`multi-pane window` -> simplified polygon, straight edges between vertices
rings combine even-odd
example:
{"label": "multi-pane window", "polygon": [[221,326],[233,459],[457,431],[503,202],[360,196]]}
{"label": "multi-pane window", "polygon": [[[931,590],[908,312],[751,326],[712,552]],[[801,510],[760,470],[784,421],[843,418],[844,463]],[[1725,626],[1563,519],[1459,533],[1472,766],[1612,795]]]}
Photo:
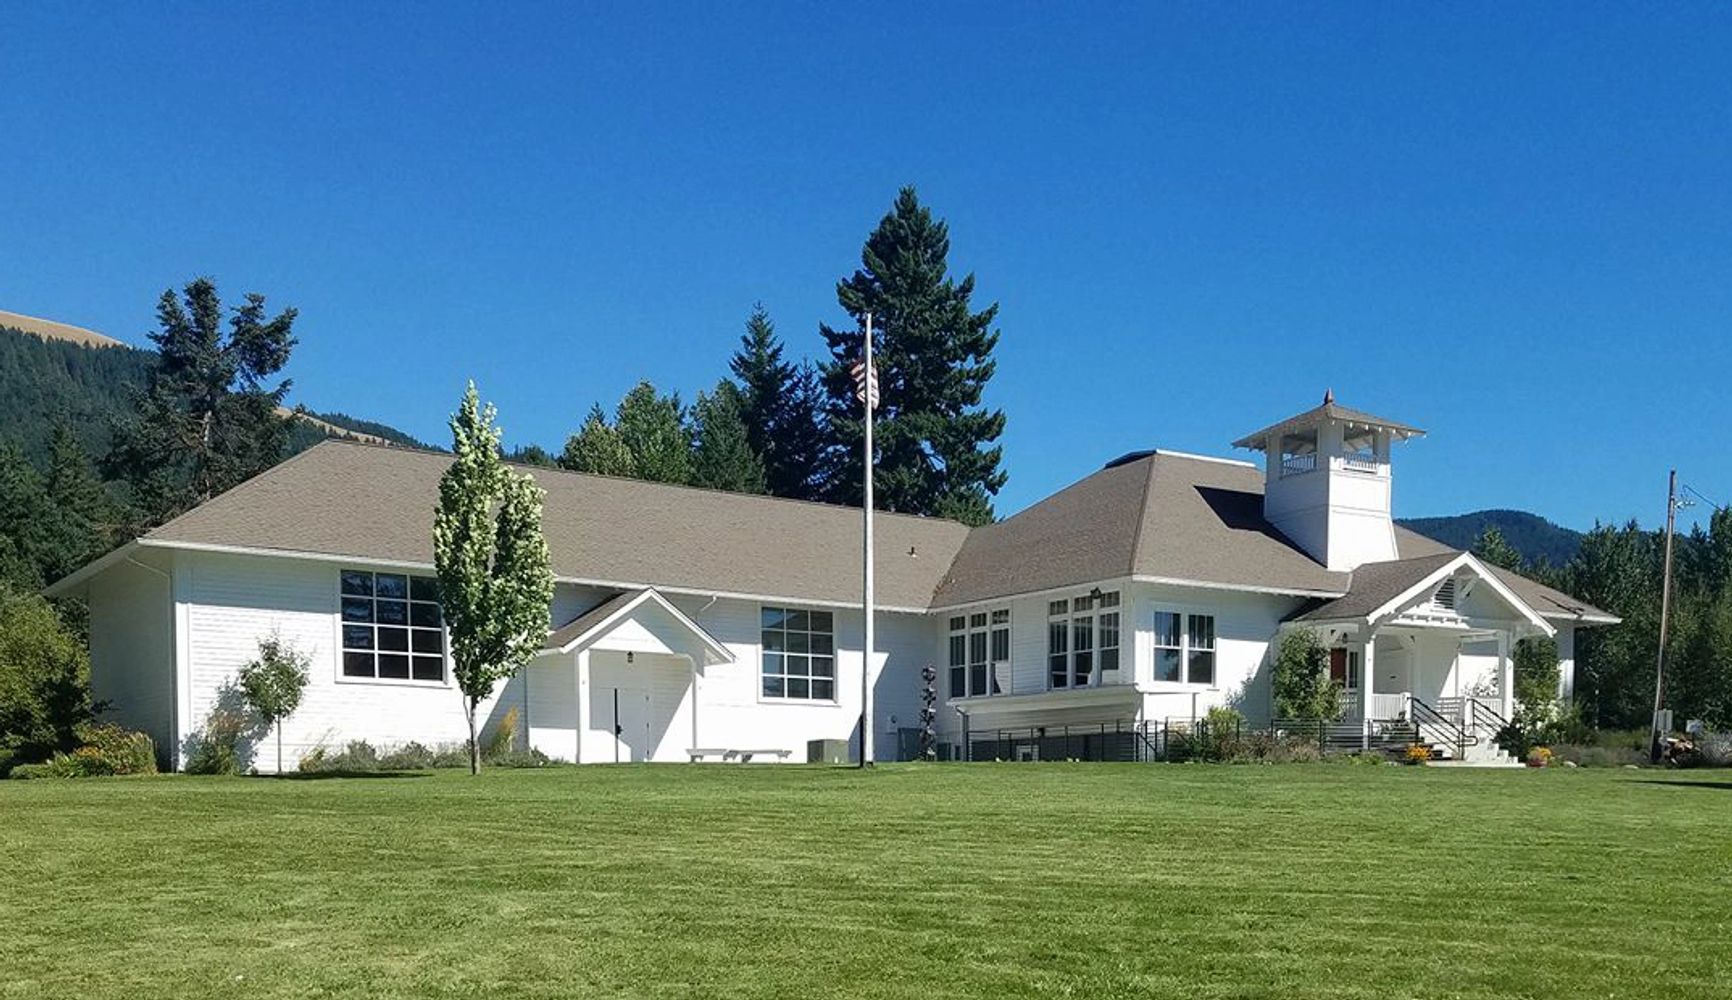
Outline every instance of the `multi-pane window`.
{"label": "multi-pane window", "polygon": [[761,610],[762,664],[761,669],[761,690],[764,697],[803,700],[835,700],[835,676],[834,622],[831,612],[765,606]]}
{"label": "multi-pane window", "polygon": [[1216,649],[1214,616],[1202,614],[1183,615],[1175,612],[1157,611],[1154,618],[1154,679],[1158,681],[1213,685],[1215,677],[1215,655]]}
{"label": "multi-pane window", "polygon": [[443,682],[445,678],[445,639],[436,579],[401,574],[348,570],[341,571],[342,671],[345,677]]}
{"label": "multi-pane window", "polygon": [[1094,592],[1071,599],[1049,601],[1049,684],[1050,688],[1085,687],[1093,684],[1096,670],[1117,670],[1119,665],[1120,633],[1119,592]]}
{"label": "multi-pane window", "polygon": [[1010,658],[1010,614],[1008,608],[986,612],[977,612],[949,617],[948,657],[950,697],[957,698],[1003,693],[999,677],[1001,667],[1008,669]]}

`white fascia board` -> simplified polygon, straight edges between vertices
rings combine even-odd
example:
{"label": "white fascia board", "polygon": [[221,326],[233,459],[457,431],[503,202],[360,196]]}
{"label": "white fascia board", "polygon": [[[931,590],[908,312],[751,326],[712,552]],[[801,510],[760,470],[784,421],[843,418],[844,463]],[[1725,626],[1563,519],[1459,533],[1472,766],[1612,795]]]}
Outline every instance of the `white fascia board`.
{"label": "white fascia board", "polygon": [[[432,563],[383,559],[376,557],[218,544],[159,540],[141,538],[132,544],[148,547],[252,556],[299,559],[326,563],[434,572]],[[664,593],[798,606],[855,609],[861,607],[861,602],[820,599],[790,595],[741,592],[584,577],[556,575],[555,582],[620,590],[656,589]],[[927,615],[929,608],[879,604],[875,607],[878,612]]]}
{"label": "white fascia board", "polygon": [[1317,591],[1301,588],[1260,588],[1251,584],[1222,584],[1206,581],[1189,581],[1180,577],[1149,577],[1145,575],[1134,575],[1131,579],[1142,584],[1161,584],[1170,588],[1195,588],[1207,591],[1236,591],[1249,594],[1275,594],[1284,598],[1340,598],[1347,595],[1347,591]]}
{"label": "white fascia board", "polygon": [[1060,594],[1072,594],[1081,591],[1085,593],[1094,588],[1108,589],[1121,588],[1135,580],[1131,577],[1115,577],[1105,579],[1019,592],[944,605],[936,605],[929,609],[931,614],[938,615],[968,609],[1008,603],[1017,600],[1039,598]]}
{"label": "white fascia board", "polygon": [[42,596],[50,598],[62,597],[76,590],[100,573],[125,561],[135,554],[141,542],[134,541],[127,543],[87,564],[41,590]]}
{"label": "white fascia board", "polygon": [[1555,635],[1556,629],[1534,609],[1509,588],[1479,560],[1470,553],[1463,552],[1369,614],[1365,620],[1368,624],[1377,625],[1392,617],[1419,597],[1435,589],[1445,579],[1464,567],[1472,571],[1482,583],[1490,587],[1525,620],[1548,636]]}
{"label": "white fascia board", "polygon": [[645,588],[642,592],[587,630],[556,649],[542,650],[539,655],[565,655],[585,645],[612,628],[646,602],[653,602],[668,612],[684,627],[694,634],[716,658],[715,663],[730,663],[735,661],[733,654],[704,628],[682,612],[653,588]]}

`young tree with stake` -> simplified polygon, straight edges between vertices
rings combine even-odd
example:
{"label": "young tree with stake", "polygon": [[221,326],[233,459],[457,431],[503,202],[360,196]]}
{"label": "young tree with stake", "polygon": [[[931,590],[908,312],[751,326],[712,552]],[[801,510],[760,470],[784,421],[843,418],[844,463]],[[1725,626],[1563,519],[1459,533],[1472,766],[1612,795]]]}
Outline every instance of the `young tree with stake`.
{"label": "young tree with stake", "polygon": [[298,707],[309,678],[310,655],[300,651],[290,642],[275,633],[259,641],[259,657],[241,668],[238,680],[245,701],[276,734],[276,772],[283,773],[281,723],[294,713]]}
{"label": "young tree with stake", "polygon": [[548,549],[542,530],[542,491],[530,476],[513,473],[501,460],[494,407],[481,405],[474,383],[469,384],[457,413],[451,419],[454,459],[442,478],[434,528],[434,555],[455,678],[462,694],[469,735],[471,774],[480,773],[477,709],[500,682],[515,673],[536,653],[547,632],[553,588]]}

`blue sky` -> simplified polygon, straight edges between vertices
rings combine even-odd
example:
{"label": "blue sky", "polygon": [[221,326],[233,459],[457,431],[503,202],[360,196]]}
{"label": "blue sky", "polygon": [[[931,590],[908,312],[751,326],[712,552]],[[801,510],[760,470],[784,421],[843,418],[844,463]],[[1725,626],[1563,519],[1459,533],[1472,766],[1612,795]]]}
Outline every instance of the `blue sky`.
{"label": "blue sky", "polygon": [[1723,503],[1732,492],[1732,18],[1716,6],[1524,6],[1024,5],[31,5],[1,0],[0,307],[77,323],[142,344],[158,293],[199,273],[300,309],[295,399],[443,438],[443,420],[469,376],[500,406],[509,441],[557,447],[595,399],[609,405],[644,376],[689,398],[721,375],[751,303],[762,299],[794,353],[818,353],[817,323],[843,320],[832,291],[901,184],[912,183],[953,228],[952,268],[977,273],[979,301],[1000,303],[999,370],[987,398],[1009,414],[1002,513],[1013,512],[1129,449],[1156,446],[1228,456],[1235,436],[1317,402],[1322,393],[1432,432],[1397,452],[1397,513],[1414,516],[1501,506],[1531,509],[1568,525],[1662,515],[1666,468]]}

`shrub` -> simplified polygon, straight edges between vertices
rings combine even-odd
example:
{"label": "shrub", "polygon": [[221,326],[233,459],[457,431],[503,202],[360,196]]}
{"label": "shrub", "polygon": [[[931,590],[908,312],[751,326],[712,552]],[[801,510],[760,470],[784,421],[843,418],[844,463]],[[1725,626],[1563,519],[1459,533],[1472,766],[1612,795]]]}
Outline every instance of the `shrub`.
{"label": "shrub", "polygon": [[202,732],[193,737],[185,765],[186,773],[205,775],[232,775],[239,771],[238,744],[246,729],[246,721],[239,713],[219,706],[212,711]]}
{"label": "shrub", "polygon": [[1230,763],[1251,764],[1313,763],[1321,760],[1322,754],[1314,741],[1264,730],[1244,733],[1223,748],[1223,760]]}
{"label": "shrub", "polygon": [[8,777],[17,780],[27,780],[53,777],[52,764],[48,762],[41,763],[19,764],[12,767]]}
{"label": "shrub", "polygon": [[155,744],[146,733],[128,730],[113,723],[82,727],[79,734],[85,745],[75,752],[93,751],[107,769],[106,773],[124,775],[157,773]]}
{"label": "shrub", "polygon": [[44,761],[57,751],[68,751],[77,746],[76,727],[90,720],[95,709],[88,694],[89,658],[78,638],[70,632],[47,601],[33,595],[15,595],[0,583],[0,748],[13,762]]}
{"label": "shrub", "polygon": [[436,765],[437,755],[433,750],[420,743],[412,741],[377,758],[377,765],[380,770],[400,771],[433,769]]}
{"label": "shrub", "polygon": [[1644,765],[1648,763],[1647,751],[1624,747],[1575,744],[1561,744],[1551,747],[1554,757],[1583,767],[1622,767],[1626,765]]}
{"label": "shrub", "polygon": [[489,763],[512,752],[515,748],[519,727],[519,709],[513,706],[504,715],[490,737],[482,747],[482,757],[484,762]]}
{"label": "shrub", "polygon": [[1408,746],[1405,751],[1404,758],[1408,764],[1423,764],[1429,762],[1432,758],[1433,750],[1431,746],[1420,743],[1415,743]]}
{"label": "shrub", "polygon": [[1550,765],[1554,758],[1554,753],[1550,748],[1542,746],[1531,747],[1525,758],[1528,766],[1533,767],[1545,767]]}
{"label": "shrub", "polygon": [[556,763],[538,749],[510,751],[492,758],[488,763],[492,766],[506,768],[539,768],[552,766]]}
{"label": "shrub", "polygon": [[1272,679],[1275,713],[1280,718],[1303,719],[1336,719],[1342,714],[1341,691],[1328,677],[1329,653],[1315,633],[1301,627],[1282,636],[1272,668]]}

